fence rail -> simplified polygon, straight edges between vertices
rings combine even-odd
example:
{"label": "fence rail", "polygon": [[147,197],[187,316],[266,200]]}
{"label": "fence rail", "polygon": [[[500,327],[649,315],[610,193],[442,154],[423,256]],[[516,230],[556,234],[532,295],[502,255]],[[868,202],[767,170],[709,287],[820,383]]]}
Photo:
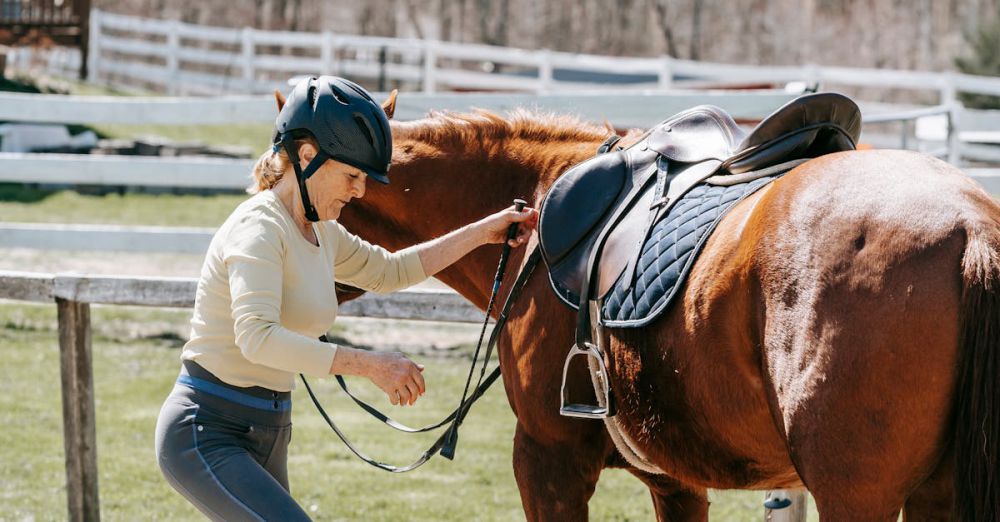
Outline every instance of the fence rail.
{"label": "fence rail", "polygon": [[[403,93],[397,97],[395,119],[404,121],[422,118],[432,111],[468,111],[478,108],[502,113],[521,107],[577,115],[586,121],[607,121],[619,127],[649,127],[670,115],[696,105],[709,104],[719,106],[740,120],[759,120],[796,96],[782,91],[762,90],[758,91],[708,91],[636,92],[626,93],[588,92],[554,95],[539,95],[524,93],[489,93],[447,94]],[[151,97],[73,96],[34,94],[0,93],[0,121],[71,124],[136,123],[136,114],[142,114],[142,124],[191,125],[246,123],[273,123],[276,113],[276,107],[273,95],[200,97]],[[385,99],[385,94],[376,94],[377,99]]]}

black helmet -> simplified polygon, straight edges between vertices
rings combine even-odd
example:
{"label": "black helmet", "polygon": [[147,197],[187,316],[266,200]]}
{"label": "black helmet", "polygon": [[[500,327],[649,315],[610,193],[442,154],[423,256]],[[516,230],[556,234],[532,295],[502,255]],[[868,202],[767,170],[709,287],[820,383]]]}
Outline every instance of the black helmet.
{"label": "black helmet", "polygon": [[[387,174],[391,160],[392,140],[389,122],[383,110],[363,88],[352,82],[335,76],[321,76],[304,79],[296,85],[276,118],[273,142],[276,149],[281,143],[289,156],[297,175],[308,220],[317,221],[318,217],[308,198],[304,182],[328,159],[334,159],[362,170],[370,177],[384,184],[390,183]],[[297,132],[306,131],[315,138],[320,148],[316,157],[303,172],[300,168],[293,137],[299,137]]]}

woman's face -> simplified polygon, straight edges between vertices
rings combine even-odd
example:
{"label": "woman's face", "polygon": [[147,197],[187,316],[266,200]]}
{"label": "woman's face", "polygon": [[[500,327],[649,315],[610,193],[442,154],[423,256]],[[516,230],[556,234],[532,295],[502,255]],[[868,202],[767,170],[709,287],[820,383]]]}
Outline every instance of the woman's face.
{"label": "woman's face", "polygon": [[[359,169],[332,159],[325,162],[306,182],[311,202],[316,209],[320,220],[333,220],[338,218],[343,207],[354,198],[362,198],[365,193],[367,175]],[[315,155],[315,149],[310,145],[303,145],[300,149],[300,157],[303,170]]]}

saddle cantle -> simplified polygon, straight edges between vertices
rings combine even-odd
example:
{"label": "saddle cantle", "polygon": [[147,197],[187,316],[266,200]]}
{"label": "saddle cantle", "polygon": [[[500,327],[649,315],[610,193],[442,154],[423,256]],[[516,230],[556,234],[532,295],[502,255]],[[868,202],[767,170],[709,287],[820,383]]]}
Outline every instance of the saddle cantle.
{"label": "saddle cantle", "polygon": [[[666,309],[673,294],[658,295],[646,285],[628,301],[645,243],[656,227],[657,242],[672,235],[659,224],[687,192],[702,184],[733,187],[765,178],[769,180],[816,156],[855,148],[861,126],[860,110],[852,100],[835,92],[804,95],[779,108],[747,133],[726,112],[715,106],[699,106],[677,114],[654,127],[630,147],[599,155],[572,167],[554,183],[542,201],[538,228],[542,253],[548,267],[551,286],[562,301],[578,311],[577,342],[566,361],[566,369],[574,355],[586,354],[594,367],[599,406],[566,405],[564,392],[562,414],[589,418],[613,416],[613,400],[607,387],[602,350],[592,339],[600,339],[599,328],[605,325],[619,327],[642,326]],[[718,206],[712,220],[671,220],[697,224],[705,238],[727,209],[748,194],[745,186],[727,192],[727,207]],[[696,248],[677,271],[672,289],[680,286],[697,253]],[[660,265],[643,263],[638,270],[646,282]],[[616,294],[615,308],[601,307],[613,287]],[[646,316],[635,317],[636,310],[645,310]],[[758,181],[753,190],[767,183]],[[649,306],[632,306],[640,301]]]}

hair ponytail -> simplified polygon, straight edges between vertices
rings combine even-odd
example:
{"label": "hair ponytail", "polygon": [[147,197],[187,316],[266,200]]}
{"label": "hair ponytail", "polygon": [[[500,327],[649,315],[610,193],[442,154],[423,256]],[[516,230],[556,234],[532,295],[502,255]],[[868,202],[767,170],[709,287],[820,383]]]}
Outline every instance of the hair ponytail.
{"label": "hair ponytail", "polygon": [[[252,175],[253,181],[246,191],[250,194],[255,194],[264,190],[272,189],[282,178],[286,171],[291,169],[290,161],[284,147],[279,146],[268,150],[259,157],[253,168]],[[310,144],[318,150],[318,146],[314,138],[310,136],[302,136],[294,139],[294,143],[297,148],[306,143]]]}
{"label": "hair ponytail", "polygon": [[264,152],[255,163],[252,173],[253,182],[247,189],[248,194],[255,194],[259,192],[273,188],[280,180],[289,165],[287,155],[283,150],[277,152],[271,149]]}

